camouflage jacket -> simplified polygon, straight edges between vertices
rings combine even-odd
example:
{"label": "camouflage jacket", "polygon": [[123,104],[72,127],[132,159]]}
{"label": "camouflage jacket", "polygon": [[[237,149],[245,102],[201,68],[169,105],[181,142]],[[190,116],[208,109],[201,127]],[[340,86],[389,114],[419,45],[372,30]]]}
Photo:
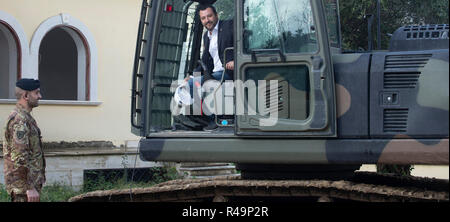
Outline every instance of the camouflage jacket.
{"label": "camouflage jacket", "polygon": [[26,191],[34,188],[39,192],[40,192],[45,181],[45,160],[42,147],[41,134],[36,122],[29,112],[18,103],[8,118],[5,133],[5,138],[3,147],[4,165],[4,172],[6,188],[8,193],[21,194],[26,194]]}

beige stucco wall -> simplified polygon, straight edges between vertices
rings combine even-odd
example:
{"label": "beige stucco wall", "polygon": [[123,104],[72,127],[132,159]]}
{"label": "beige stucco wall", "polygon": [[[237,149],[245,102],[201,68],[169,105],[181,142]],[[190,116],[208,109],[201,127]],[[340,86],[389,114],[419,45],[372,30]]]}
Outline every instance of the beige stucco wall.
{"label": "beige stucco wall", "polygon": [[[130,113],[131,79],[138,24],[140,14],[141,0],[49,0],[0,0],[0,10],[7,13],[15,18],[23,28],[29,44],[31,42],[32,36],[41,23],[51,17],[64,13],[79,20],[88,28],[95,40],[97,48],[98,59],[97,88],[99,105],[84,106],[80,105],[42,105],[35,109],[33,113],[42,131],[44,141],[80,141],[103,140],[111,141],[118,146],[125,143],[125,141],[138,139],[130,131]],[[10,112],[14,105],[0,103],[0,130],[2,141],[4,133],[5,120]]]}

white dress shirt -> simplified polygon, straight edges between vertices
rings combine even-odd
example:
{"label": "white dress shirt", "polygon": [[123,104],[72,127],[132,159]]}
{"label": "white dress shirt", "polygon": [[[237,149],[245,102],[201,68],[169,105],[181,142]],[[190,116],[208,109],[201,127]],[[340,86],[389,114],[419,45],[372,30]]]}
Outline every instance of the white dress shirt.
{"label": "white dress shirt", "polygon": [[223,65],[220,60],[219,54],[218,43],[218,29],[219,23],[218,21],[212,32],[208,31],[208,36],[210,40],[209,48],[209,52],[212,58],[213,58],[214,66],[213,72],[223,71],[224,70]]}

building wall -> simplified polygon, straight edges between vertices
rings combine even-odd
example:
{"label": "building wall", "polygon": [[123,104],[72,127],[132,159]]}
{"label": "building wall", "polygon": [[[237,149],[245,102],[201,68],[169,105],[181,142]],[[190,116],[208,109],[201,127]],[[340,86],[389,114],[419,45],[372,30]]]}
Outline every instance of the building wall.
{"label": "building wall", "polygon": [[[70,186],[76,190],[80,190],[83,186],[85,173],[86,170],[94,170],[109,169],[122,170],[132,168],[137,169],[170,166],[167,164],[144,161],[140,161],[136,148],[126,147],[128,148],[102,148],[70,149],[45,150],[46,164],[46,181],[44,185],[45,186],[57,184]],[[0,152],[0,184],[5,184],[4,173],[4,161]]]}
{"label": "building wall", "polygon": [[[43,22],[50,18],[63,14],[79,21],[90,31],[96,46],[97,72],[90,75],[96,75],[96,82],[90,82],[96,85],[96,96],[89,102],[42,101],[40,106],[33,110],[32,114],[36,119],[42,131],[43,141],[83,141],[102,140],[111,141],[118,147],[126,141],[139,139],[130,132],[130,116],[131,78],[140,10],[142,0],[80,0],[76,1],[70,0],[0,0],[0,12],[6,13],[14,18],[23,29],[28,46],[32,44],[33,36]],[[2,141],[4,133],[5,120],[14,106],[15,101],[0,100],[0,130]],[[33,55],[29,57],[22,55],[23,59],[22,77],[37,75],[30,67],[34,66]]]}

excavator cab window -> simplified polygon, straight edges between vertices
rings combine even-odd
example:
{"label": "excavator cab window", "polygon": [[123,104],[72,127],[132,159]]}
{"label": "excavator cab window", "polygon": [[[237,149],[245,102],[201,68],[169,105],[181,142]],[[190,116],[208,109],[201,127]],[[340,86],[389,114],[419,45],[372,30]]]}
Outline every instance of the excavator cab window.
{"label": "excavator cab window", "polygon": [[284,53],[304,53],[317,51],[318,46],[317,43],[311,7],[308,0],[296,1],[292,0],[288,1],[272,1],[246,0],[244,3],[244,28],[245,32],[244,41],[244,52],[249,53],[256,49],[279,49]]}
{"label": "excavator cab window", "polygon": [[327,21],[328,32],[329,36],[330,46],[338,49],[341,48],[341,41],[340,26],[339,9],[339,5],[337,0],[323,0],[325,8],[325,14]]}

